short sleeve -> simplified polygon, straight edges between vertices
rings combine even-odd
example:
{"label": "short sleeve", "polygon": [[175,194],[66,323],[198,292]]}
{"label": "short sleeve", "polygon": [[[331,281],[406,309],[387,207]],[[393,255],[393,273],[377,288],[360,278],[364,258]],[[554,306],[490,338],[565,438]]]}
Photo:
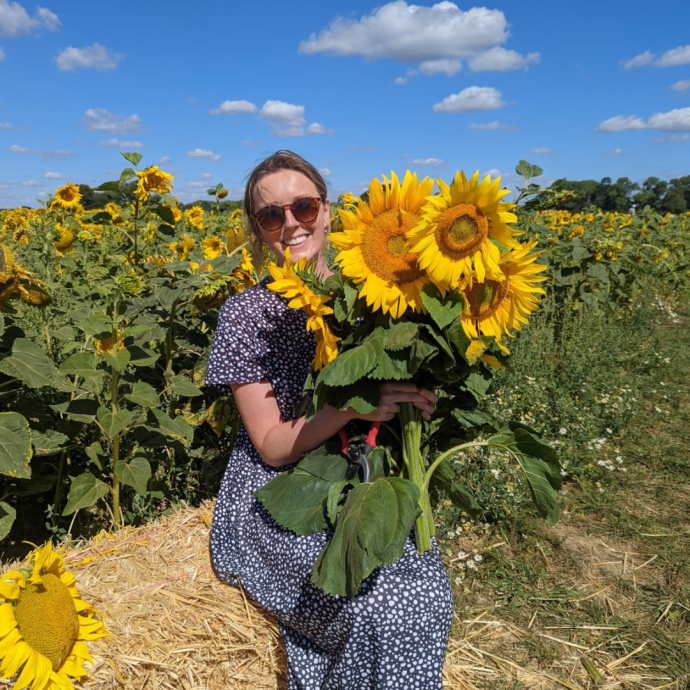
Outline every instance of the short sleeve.
{"label": "short sleeve", "polygon": [[217,328],[213,341],[206,374],[205,385],[220,388],[226,388],[231,384],[238,384],[264,381],[270,378],[266,369],[266,344],[258,335],[253,325],[256,321],[252,314],[246,299],[242,299],[243,295],[229,298],[224,304],[219,313]]}

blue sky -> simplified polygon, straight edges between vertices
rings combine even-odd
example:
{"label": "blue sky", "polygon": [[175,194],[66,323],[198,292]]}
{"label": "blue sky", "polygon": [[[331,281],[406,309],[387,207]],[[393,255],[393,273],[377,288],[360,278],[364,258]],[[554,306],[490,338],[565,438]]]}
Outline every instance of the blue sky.
{"label": "blue sky", "polygon": [[348,190],[359,192],[374,175],[406,169],[450,179],[456,170],[502,173],[508,186],[515,186],[514,166],[522,157],[544,168],[546,180],[562,177],[577,179],[627,176],[639,182],[651,175],[667,178],[690,174],[690,12],[685,1],[629,2],[581,0],[577,3],[503,0],[485,6],[447,2],[432,4],[352,2],[208,2],[197,5],[170,0],[121,0],[117,3],[43,0],[45,7],[22,0],[0,0],[0,206],[35,205],[35,199],[67,181],[99,185],[127,165],[117,151],[136,150],[144,155],[142,165],[156,164],[175,175],[175,192],[183,202],[206,197],[205,188],[222,181],[238,199],[246,175],[256,161],[281,147],[297,151],[325,172],[335,195]]}

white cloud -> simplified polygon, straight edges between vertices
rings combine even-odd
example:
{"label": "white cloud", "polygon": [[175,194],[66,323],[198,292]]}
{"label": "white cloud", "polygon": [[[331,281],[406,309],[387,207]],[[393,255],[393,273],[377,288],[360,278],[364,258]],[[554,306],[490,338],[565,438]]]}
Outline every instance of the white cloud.
{"label": "white cloud", "polygon": [[213,175],[209,173],[201,173],[203,174],[199,175],[199,178],[203,180],[208,180],[213,178]]}
{"label": "white cloud", "polygon": [[407,84],[408,79],[406,78],[408,77],[399,77],[395,79],[394,84],[397,85],[403,85]]}
{"label": "white cloud", "polygon": [[431,157],[430,158],[420,159],[413,159],[406,162],[410,165],[421,166],[430,166],[434,167],[439,166],[445,163],[445,160]]}
{"label": "white cloud", "polygon": [[253,114],[259,109],[255,104],[245,100],[235,100],[233,101],[227,100],[222,102],[220,106],[209,110],[209,114],[214,115],[234,115]]}
{"label": "white cloud", "polygon": [[521,69],[525,69],[531,64],[539,63],[541,58],[539,53],[531,53],[524,56],[513,50],[509,50],[499,46],[496,46],[470,59],[468,64],[471,71],[475,72],[498,71],[503,72]]}
{"label": "white cloud", "polygon": [[172,162],[172,158],[168,156],[163,156],[159,161],[158,165],[164,165]]}
{"label": "white cloud", "polygon": [[40,156],[45,160],[62,160],[73,157],[76,155],[74,151],[47,151],[43,149],[31,149],[17,145],[11,145],[9,148],[9,152],[26,155],[36,155]]}
{"label": "white cloud", "polygon": [[665,67],[678,66],[690,64],[690,45],[680,46],[674,49],[668,51],[661,55],[659,59],[655,62],[655,66],[663,68]]}
{"label": "white cloud", "polygon": [[690,89],[690,80],[681,80],[671,85],[671,89],[675,91],[681,92]]}
{"label": "white cloud", "polygon": [[451,77],[461,70],[462,66],[462,61],[457,59],[442,58],[442,59],[423,61],[419,67],[419,72],[424,75],[430,75],[442,73],[449,77]]}
{"label": "white cloud", "polygon": [[621,60],[620,63],[625,69],[630,69],[637,68],[651,64],[655,58],[654,54],[647,50],[643,53],[639,54],[628,60]]}
{"label": "white cloud", "polygon": [[332,175],[332,171],[329,168],[326,167],[322,168],[318,168],[318,170],[323,176],[327,177]]}
{"label": "white cloud", "polygon": [[125,58],[124,54],[115,53],[99,43],[95,43],[92,45],[84,48],[68,47],[63,50],[53,59],[59,71],[74,72],[80,69],[94,69],[101,72],[104,72],[116,69],[118,62]]}
{"label": "white cloud", "polygon": [[250,147],[256,147],[260,146],[264,143],[260,141],[246,140],[245,140],[241,142],[240,143],[241,146]]}
{"label": "white cloud", "polygon": [[0,62],[4,60],[6,56],[5,52],[0,48]]}
{"label": "white cloud", "polygon": [[55,172],[46,172],[43,176],[44,179],[48,179],[55,180],[64,179],[65,176],[61,173]]}
{"label": "white cloud", "polygon": [[343,56],[359,55],[374,60],[387,58],[400,62],[418,62],[443,58],[465,58],[504,43],[509,35],[507,21],[502,11],[483,8],[473,8],[462,12],[454,2],[444,1],[428,7],[409,4],[403,0],[396,0],[380,7],[358,20],[338,17],[317,35],[313,33],[308,40],[300,43],[299,52],[305,54],[328,53]]}
{"label": "white cloud", "polygon": [[667,112],[654,114],[647,121],[635,116],[615,116],[604,121],[596,129],[596,131],[609,132],[613,132],[633,130],[651,129],[668,132],[681,132],[690,131],[690,107],[686,108],[676,109]]}
{"label": "white cloud", "polygon": [[46,184],[45,183],[38,181],[34,180],[31,180],[20,183],[24,187],[42,187]]}
{"label": "white cloud", "polygon": [[447,112],[451,113],[490,110],[504,107],[506,103],[502,101],[502,94],[496,89],[492,87],[484,87],[473,86],[463,89],[460,93],[449,96],[439,103],[433,105],[433,112]]}
{"label": "white cloud", "polygon": [[192,158],[205,158],[211,161],[218,161],[222,159],[221,155],[216,154],[211,150],[207,150],[196,148],[195,149],[187,152],[185,156]]}
{"label": "white cloud", "polygon": [[38,7],[32,18],[18,2],[11,2],[7,0],[0,0],[0,37],[11,38],[43,29],[56,32],[62,24],[56,14],[46,8]]}
{"label": "white cloud", "polygon": [[143,143],[139,141],[123,141],[113,138],[114,139],[103,140],[96,142],[97,145],[103,147],[119,147],[131,149],[143,149],[144,147]]}
{"label": "white cloud", "polygon": [[208,184],[201,182],[194,181],[186,184],[185,187],[191,189],[200,189],[208,187]]}
{"label": "white cloud", "polygon": [[273,132],[276,136],[303,136],[306,123],[304,116],[305,110],[305,106],[292,104],[276,100],[268,100],[262,107],[259,113],[258,118],[267,120],[271,125]]}
{"label": "white cloud", "polygon": [[626,69],[638,68],[643,66],[652,65],[655,67],[660,68],[679,66],[690,64],[690,45],[676,47],[667,51],[658,57],[653,53],[648,50],[635,56],[629,60],[621,60],[620,63]]}
{"label": "white cloud", "polygon": [[612,151],[604,153],[604,156],[609,157],[616,157],[624,155],[622,149],[618,148],[617,148]]}
{"label": "white cloud", "polygon": [[488,123],[472,123],[468,125],[468,129],[483,130],[495,130],[504,129],[507,131],[514,131],[518,128],[516,126],[505,123],[496,120]]}
{"label": "white cloud", "polygon": [[134,114],[127,117],[119,116],[109,112],[107,109],[88,109],[85,113],[83,121],[83,126],[86,131],[97,131],[116,136],[131,134],[143,131],[142,122],[138,115]]}
{"label": "white cloud", "polygon": [[537,147],[529,150],[528,153],[536,155],[555,155],[557,152],[547,147]]}
{"label": "white cloud", "polygon": [[690,134],[685,134],[683,135],[670,135],[663,137],[658,137],[651,139],[651,143],[657,144],[662,143],[675,143],[690,140]]}
{"label": "white cloud", "polygon": [[308,126],[306,130],[308,134],[316,135],[320,135],[324,134],[333,133],[334,129],[328,129],[322,125],[318,123],[313,123]]}
{"label": "white cloud", "polygon": [[13,129],[13,126],[8,122],[0,122],[0,130],[9,130]]}

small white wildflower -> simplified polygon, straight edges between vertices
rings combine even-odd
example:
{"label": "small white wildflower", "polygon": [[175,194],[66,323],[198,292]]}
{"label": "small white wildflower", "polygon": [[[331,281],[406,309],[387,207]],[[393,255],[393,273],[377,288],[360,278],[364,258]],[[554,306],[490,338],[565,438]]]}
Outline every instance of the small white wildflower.
{"label": "small white wildflower", "polygon": [[567,430],[565,427],[561,427],[559,430],[559,432],[561,435],[565,435],[567,434]]}

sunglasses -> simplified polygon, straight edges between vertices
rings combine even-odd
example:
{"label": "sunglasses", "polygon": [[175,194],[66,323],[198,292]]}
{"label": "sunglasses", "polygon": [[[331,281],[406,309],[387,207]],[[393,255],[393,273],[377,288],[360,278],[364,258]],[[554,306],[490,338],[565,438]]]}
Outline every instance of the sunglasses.
{"label": "sunglasses", "polygon": [[282,229],[285,221],[285,210],[289,208],[296,221],[300,223],[307,224],[311,223],[317,218],[322,200],[319,198],[310,197],[306,196],[298,199],[291,204],[265,206],[255,213],[254,216],[261,227],[268,232],[274,232]]}

